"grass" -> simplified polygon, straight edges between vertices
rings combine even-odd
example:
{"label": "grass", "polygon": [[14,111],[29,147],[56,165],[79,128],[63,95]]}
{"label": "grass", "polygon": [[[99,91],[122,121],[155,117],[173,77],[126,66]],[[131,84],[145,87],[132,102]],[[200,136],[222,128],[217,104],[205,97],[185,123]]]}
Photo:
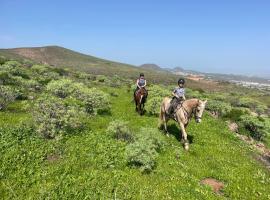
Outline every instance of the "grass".
{"label": "grass", "polygon": [[[110,114],[88,118],[86,130],[76,135],[65,136],[62,140],[45,140],[36,135],[31,130],[18,134],[1,130],[0,148],[1,152],[0,167],[0,196],[4,199],[123,199],[270,199],[270,173],[259,163],[253,157],[255,153],[229,131],[225,122],[212,118],[206,113],[201,124],[195,124],[194,119],[187,129],[191,142],[190,151],[186,152],[179,143],[179,130],[173,121],[169,123],[169,129],[172,134],[169,138],[163,136],[166,143],[164,151],[159,154],[156,168],[149,174],[143,174],[137,169],[128,167],[125,158],[125,151],[126,143],[114,139],[106,131],[107,127],[112,120],[118,119],[128,121],[131,130],[135,133],[139,131],[141,127],[157,128],[157,117],[145,115],[141,117],[135,111],[134,106],[131,102],[132,93],[128,93],[126,88],[101,88],[106,91],[118,93],[118,97],[112,97],[112,110]],[[31,121],[30,115],[23,112],[14,112],[14,106],[20,106],[15,104],[12,109],[5,112],[0,112],[0,127],[14,127],[16,123]],[[213,193],[209,187],[201,185],[200,181],[206,177],[213,177],[226,184],[222,196]],[[47,159],[51,154],[57,158],[51,161]]]}

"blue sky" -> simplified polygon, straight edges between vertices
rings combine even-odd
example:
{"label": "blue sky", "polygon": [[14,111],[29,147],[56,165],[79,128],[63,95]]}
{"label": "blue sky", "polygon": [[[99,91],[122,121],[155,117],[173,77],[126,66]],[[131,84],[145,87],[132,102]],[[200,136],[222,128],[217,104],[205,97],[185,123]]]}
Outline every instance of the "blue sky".
{"label": "blue sky", "polygon": [[95,56],[112,60],[138,65],[145,63],[155,63],[164,67],[171,67],[180,66],[185,68],[207,72],[214,72],[270,76],[270,0],[264,0],[184,0],[161,0],[103,0],[75,1],[49,0],[45,1],[29,0],[0,0],[0,48],[26,47],[31,46],[57,45]]}

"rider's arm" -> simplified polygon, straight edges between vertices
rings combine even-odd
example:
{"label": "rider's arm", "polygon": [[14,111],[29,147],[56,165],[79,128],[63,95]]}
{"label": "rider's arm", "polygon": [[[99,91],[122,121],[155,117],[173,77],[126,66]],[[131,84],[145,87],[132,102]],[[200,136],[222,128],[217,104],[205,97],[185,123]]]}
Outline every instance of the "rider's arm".
{"label": "rider's arm", "polygon": [[183,100],[187,100],[186,99],[185,95],[182,96]]}
{"label": "rider's arm", "polygon": [[177,94],[176,95],[176,91],[175,89],[172,93],[173,96],[177,98],[179,98]]}
{"label": "rider's arm", "polygon": [[139,81],[138,78],[136,84],[138,88],[142,88],[139,86]]}
{"label": "rider's arm", "polygon": [[145,79],[145,83],[143,87],[145,87],[147,83],[146,84],[146,80]]}

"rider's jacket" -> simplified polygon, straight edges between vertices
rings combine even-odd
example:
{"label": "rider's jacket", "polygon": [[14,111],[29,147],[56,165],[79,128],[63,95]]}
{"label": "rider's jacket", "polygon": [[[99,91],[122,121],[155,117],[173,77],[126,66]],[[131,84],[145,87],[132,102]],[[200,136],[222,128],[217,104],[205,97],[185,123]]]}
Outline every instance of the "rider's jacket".
{"label": "rider's jacket", "polygon": [[178,87],[176,88],[175,88],[173,92],[176,94],[178,98],[184,98],[185,96],[185,89],[183,88]]}

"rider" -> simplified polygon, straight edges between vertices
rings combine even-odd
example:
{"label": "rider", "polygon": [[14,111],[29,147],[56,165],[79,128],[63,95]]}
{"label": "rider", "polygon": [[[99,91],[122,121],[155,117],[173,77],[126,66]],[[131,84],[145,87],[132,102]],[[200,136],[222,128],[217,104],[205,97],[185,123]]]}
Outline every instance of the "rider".
{"label": "rider", "polygon": [[140,73],[140,77],[137,79],[136,83],[137,87],[134,93],[134,98],[136,93],[139,89],[144,88],[142,89],[147,90],[145,89],[146,85],[146,81],[143,73]]}
{"label": "rider", "polygon": [[185,81],[183,78],[180,78],[178,81],[178,87],[174,89],[174,91],[172,93],[173,97],[171,101],[170,106],[168,110],[169,114],[173,114],[173,113],[177,107],[179,103],[180,105],[185,99],[186,101],[185,95],[185,91],[184,87]]}

